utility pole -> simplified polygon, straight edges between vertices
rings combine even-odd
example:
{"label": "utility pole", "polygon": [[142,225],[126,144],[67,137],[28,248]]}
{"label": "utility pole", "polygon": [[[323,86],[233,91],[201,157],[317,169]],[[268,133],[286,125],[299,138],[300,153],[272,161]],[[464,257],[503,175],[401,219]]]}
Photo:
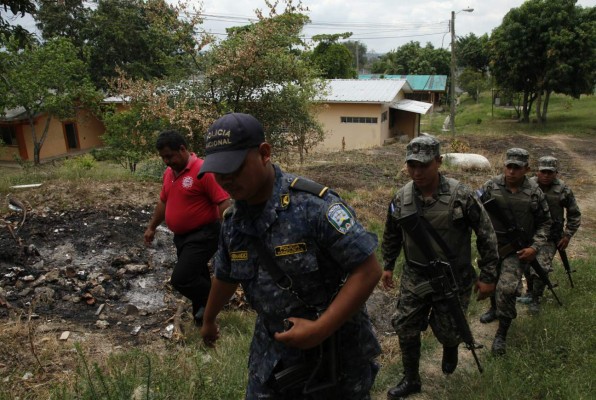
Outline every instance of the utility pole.
{"label": "utility pole", "polygon": [[451,35],[451,63],[450,68],[451,72],[450,91],[450,118],[449,120],[451,133],[454,138],[455,136],[455,75],[456,67],[455,44],[455,36],[454,27],[455,13],[453,10],[451,13],[450,29]]}
{"label": "utility pole", "polygon": [[[450,95],[450,128],[452,136],[455,137],[455,101],[456,96],[455,92],[456,82],[456,47],[455,24],[455,16],[456,12],[452,10],[451,15],[450,27],[451,37],[451,64],[450,69],[451,74]],[[463,9],[457,12],[472,12],[475,10],[472,8],[466,8],[468,9]]]}
{"label": "utility pole", "polygon": [[356,65],[357,75],[359,75],[359,43],[360,42],[356,41]]}

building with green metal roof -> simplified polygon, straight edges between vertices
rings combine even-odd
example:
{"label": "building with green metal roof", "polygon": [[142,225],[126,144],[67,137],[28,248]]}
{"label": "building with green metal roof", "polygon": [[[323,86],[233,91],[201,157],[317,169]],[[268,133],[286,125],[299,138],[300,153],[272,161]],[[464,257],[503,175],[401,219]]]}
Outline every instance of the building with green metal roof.
{"label": "building with green metal roof", "polygon": [[436,106],[440,104],[443,97],[446,96],[447,90],[447,75],[396,75],[374,74],[359,74],[358,79],[363,80],[386,79],[397,80],[406,79],[413,91],[412,93],[408,93],[406,97],[409,99],[429,102]]}

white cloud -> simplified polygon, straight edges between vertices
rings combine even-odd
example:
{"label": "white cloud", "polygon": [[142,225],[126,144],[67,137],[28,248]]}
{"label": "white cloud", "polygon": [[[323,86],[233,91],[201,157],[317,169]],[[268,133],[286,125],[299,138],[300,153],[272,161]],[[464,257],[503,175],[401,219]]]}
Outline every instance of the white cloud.
{"label": "white cloud", "polygon": [[[452,10],[456,12],[465,8],[474,8],[473,13],[461,12],[455,15],[455,31],[458,37],[473,33],[479,36],[485,33],[490,34],[493,29],[500,25],[504,16],[510,9],[521,6],[524,0],[495,0],[491,1],[459,0],[452,1],[424,0],[401,1],[395,0],[303,0],[303,4],[310,8],[308,14],[313,24],[306,27],[304,34],[308,37],[320,33],[335,33],[352,31],[354,37],[366,44],[369,50],[384,52],[394,49],[412,40],[418,41],[423,45],[430,41],[434,46],[448,48],[450,41],[448,30]],[[265,2],[261,0],[204,0],[203,11],[208,14],[215,14],[254,17],[254,8],[266,9]],[[239,25],[233,22],[227,23],[212,21],[208,18],[204,23],[205,28],[213,32],[223,34],[226,26]],[[586,7],[596,6],[596,0],[579,0],[577,4]]]}
{"label": "white cloud", "polygon": [[[474,8],[473,13],[459,12],[455,19],[455,33],[460,37],[472,33],[478,36],[488,33],[501,24],[503,18],[510,9],[520,7],[524,0],[456,0],[452,1],[430,0],[303,0],[303,4],[309,8],[308,15],[312,22],[303,32],[306,37],[311,37],[316,34],[329,33],[353,32],[353,40],[357,39],[366,44],[369,51],[386,52],[394,49],[410,41],[418,41],[423,45],[429,41],[436,47],[448,48],[450,43],[449,24],[452,11],[457,11],[467,8]],[[268,13],[264,0],[188,0],[197,7],[202,3],[202,12],[211,16],[205,18],[203,28],[223,39],[226,27],[242,25],[255,18],[255,9],[260,9]],[[20,24],[31,31],[35,31],[35,26],[31,16],[25,18],[15,17],[9,19],[12,24]],[[596,0],[579,0],[576,4],[585,7],[596,7]],[[0,8],[0,13],[5,19],[8,15]],[[167,0],[176,4],[179,0]]]}

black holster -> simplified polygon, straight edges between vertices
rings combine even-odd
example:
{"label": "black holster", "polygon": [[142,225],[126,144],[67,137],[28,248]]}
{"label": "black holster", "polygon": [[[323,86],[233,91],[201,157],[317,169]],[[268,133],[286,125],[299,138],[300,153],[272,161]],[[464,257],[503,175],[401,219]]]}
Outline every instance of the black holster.
{"label": "black holster", "polygon": [[337,331],[321,344],[311,349],[303,351],[305,354],[304,361],[275,373],[273,378],[276,389],[283,393],[287,391],[301,391],[302,394],[306,395],[318,392],[324,390],[330,390],[337,386],[340,366],[339,359],[339,335]]}

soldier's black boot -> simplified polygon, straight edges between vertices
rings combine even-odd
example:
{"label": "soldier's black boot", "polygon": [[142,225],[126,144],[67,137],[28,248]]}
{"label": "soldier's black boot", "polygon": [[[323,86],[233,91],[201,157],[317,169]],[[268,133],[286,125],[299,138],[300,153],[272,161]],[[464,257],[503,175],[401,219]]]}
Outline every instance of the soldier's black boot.
{"label": "soldier's black boot", "polygon": [[489,323],[494,321],[497,319],[496,312],[496,301],[493,294],[490,298],[491,305],[490,309],[483,314],[481,315],[480,320],[481,323]]}
{"label": "soldier's black boot", "polygon": [[454,372],[458,364],[458,346],[449,347],[447,346],[443,346],[442,369],[443,373],[450,374]]}
{"label": "soldier's black boot", "polygon": [[404,376],[398,384],[387,391],[387,400],[398,400],[406,397],[412,394],[421,392],[421,382],[419,372],[420,348],[420,337],[415,339],[405,340],[400,339],[400,347],[402,354],[402,362],[404,369]]}
{"label": "soldier's black boot", "polygon": [[535,316],[539,315],[540,311],[540,297],[533,297],[532,301],[529,305],[528,310],[531,315]]}
{"label": "soldier's black boot", "polygon": [[494,356],[501,356],[506,354],[506,339],[508,330],[511,324],[512,319],[503,317],[499,319],[499,326],[494,339],[491,350]]}

